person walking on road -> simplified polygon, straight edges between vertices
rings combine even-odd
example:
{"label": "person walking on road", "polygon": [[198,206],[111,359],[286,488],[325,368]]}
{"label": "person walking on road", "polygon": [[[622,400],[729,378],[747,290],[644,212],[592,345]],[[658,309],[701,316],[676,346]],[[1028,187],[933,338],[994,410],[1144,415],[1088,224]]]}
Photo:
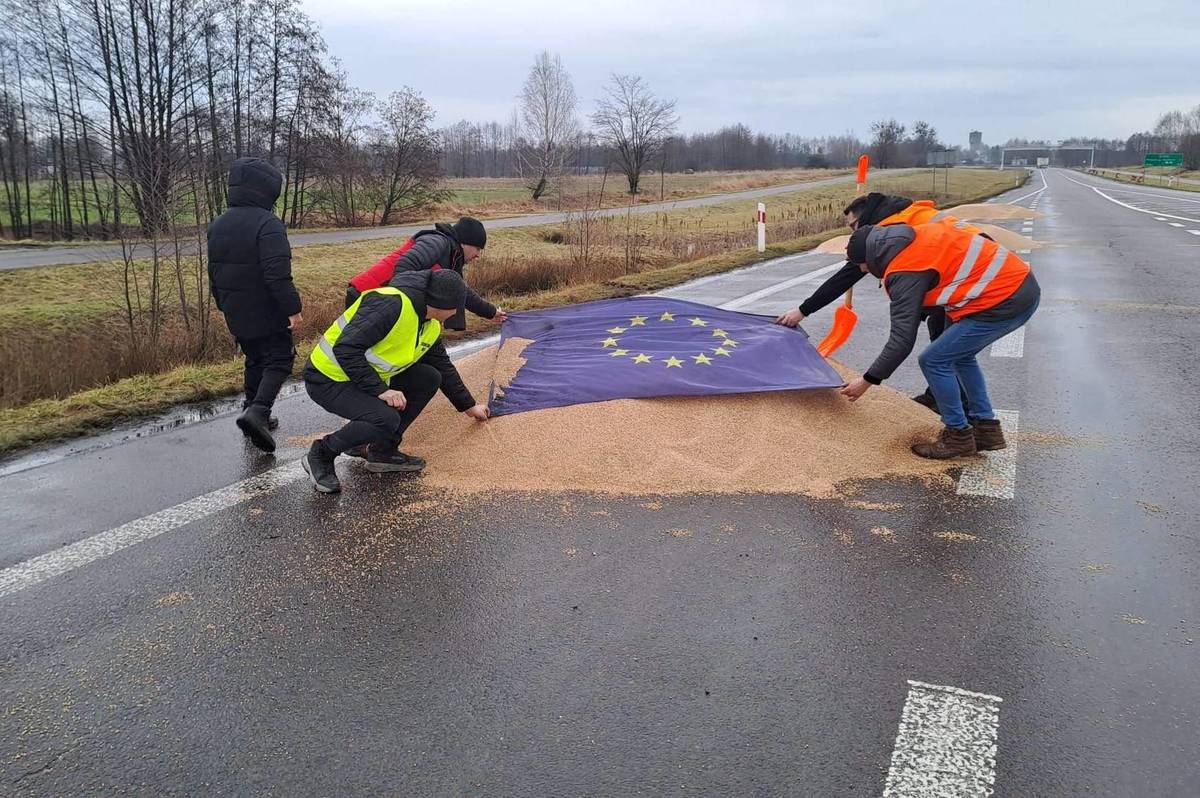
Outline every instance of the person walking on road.
{"label": "person walking on road", "polygon": [[[402,246],[385,256],[369,268],[352,278],[347,289],[346,302],[347,308],[365,291],[388,285],[396,275],[416,271],[451,269],[464,277],[465,265],[476,259],[486,246],[486,231],[482,222],[472,217],[463,217],[453,225],[438,223],[433,229],[420,231],[404,242]],[[503,323],[508,315],[468,287],[465,308],[477,316]],[[465,315],[461,312],[443,326],[450,330],[462,330],[466,328]]]}
{"label": "person walking on road", "polygon": [[[909,198],[872,192],[858,197],[849,203],[843,211],[848,227],[854,232],[860,225],[925,224],[935,220],[940,214],[931,200],[914,200]],[[822,283],[797,309],[780,315],[775,321],[783,326],[795,327],[806,318],[836,301],[865,276],[859,266],[847,260],[846,264]],[[944,308],[924,308],[922,315],[931,342],[936,340],[945,329],[947,322]],[[924,391],[912,399],[937,413],[939,409],[931,389],[927,387]],[[965,390],[959,393],[964,404],[967,400]]]}
{"label": "person walking on road", "polygon": [[[914,349],[922,307],[943,307],[951,324],[919,355],[920,367],[936,399],[944,425],[936,441],[911,446],[916,455],[933,459],[948,459],[1007,447],[1002,430],[994,413],[977,356],[985,347],[1027,323],[1040,303],[1040,288],[1028,263],[990,239],[945,221],[919,225],[860,226],[852,235],[847,249],[849,261],[881,280],[890,298],[891,327],[889,341],[869,369],[840,392],[853,401],[889,377]],[[960,398],[960,384],[969,398],[970,417]]]}
{"label": "person walking on road", "polygon": [[490,417],[488,406],[477,403],[459,375],[441,341],[442,324],[462,312],[468,289],[458,272],[448,270],[411,272],[396,275],[392,285],[365,291],[327,330],[314,348],[304,374],[306,391],[319,406],[350,421],[336,432],[314,442],[301,462],[317,490],[331,494],[342,489],[334,468],[337,455],[345,453],[364,458],[368,470],[379,472],[418,472],[426,466],[423,459],[398,451],[405,432],[441,387],[459,411],[480,422]]}
{"label": "person walking on road", "polygon": [[230,173],[228,199],[230,207],[209,226],[207,238],[210,292],[245,357],[243,412],[235,422],[254,445],[265,452],[273,452],[276,446],[270,431],[278,425],[270,412],[283,384],[292,372],[295,354],[292,331],[301,320],[302,301],[292,280],[291,251],[285,226],[272,210],[282,188],[282,173],[270,163],[259,158],[245,157],[234,160]]}

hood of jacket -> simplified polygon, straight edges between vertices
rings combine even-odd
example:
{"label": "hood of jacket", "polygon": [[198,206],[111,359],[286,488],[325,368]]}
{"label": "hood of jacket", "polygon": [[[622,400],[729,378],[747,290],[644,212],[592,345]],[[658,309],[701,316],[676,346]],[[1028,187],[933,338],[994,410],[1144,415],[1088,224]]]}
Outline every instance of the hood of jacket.
{"label": "hood of jacket", "polygon": [[911,226],[904,223],[884,226],[873,226],[866,238],[866,263],[869,273],[878,278],[882,278],[887,267],[898,254],[915,240],[915,229]]}
{"label": "hood of jacket", "polygon": [[276,167],[264,159],[251,157],[243,157],[235,160],[231,166],[228,197],[230,207],[257,207],[272,211],[276,201],[280,195],[282,187],[282,175]]}
{"label": "hood of jacket", "polygon": [[861,225],[874,225],[891,215],[903,210],[912,204],[912,200],[904,197],[883,194],[878,192],[872,192],[867,195],[867,200],[859,215],[858,220]]}

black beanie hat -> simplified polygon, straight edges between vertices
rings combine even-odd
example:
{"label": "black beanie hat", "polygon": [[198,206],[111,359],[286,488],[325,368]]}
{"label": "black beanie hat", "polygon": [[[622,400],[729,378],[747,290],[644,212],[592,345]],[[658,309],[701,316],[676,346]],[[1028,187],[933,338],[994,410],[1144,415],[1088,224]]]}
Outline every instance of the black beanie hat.
{"label": "black beanie hat", "polygon": [[873,225],[864,225],[857,228],[851,236],[847,245],[846,252],[847,259],[851,264],[859,265],[867,262],[867,238],[873,228]]}
{"label": "black beanie hat", "polygon": [[467,291],[467,287],[461,276],[455,271],[443,269],[431,273],[425,295],[426,306],[444,310],[451,309],[460,310],[464,307]]}
{"label": "black beanie hat", "polygon": [[460,244],[469,245],[483,249],[486,244],[486,230],[480,221],[472,217],[463,217],[451,227]]}

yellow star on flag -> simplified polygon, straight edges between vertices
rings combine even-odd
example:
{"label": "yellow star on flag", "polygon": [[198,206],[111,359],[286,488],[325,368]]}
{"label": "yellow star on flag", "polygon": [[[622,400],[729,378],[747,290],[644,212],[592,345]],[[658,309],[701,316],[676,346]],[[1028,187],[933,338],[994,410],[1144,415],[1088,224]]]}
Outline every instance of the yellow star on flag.
{"label": "yellow star on flag", "polygon": [[616,357],[623,356],[629,354],[629,350],[618,348],[613,351],[610,355],[612,357]]}
{"label": "yellow star on flag", "polygon": [[722,342],[721,346],[736,347],[739,343],[729,338],[725,338]]}
{"label": "yellow star on flag", "polygon": [[698,318],[692,318],[690,319],[692,326],[697,326],[702,327],[707,326],[707,322],[702,319]]}
{"label": "yellow star on flag", "polygon": [[673,356],[672,356],[662,361],[666,363],[668,368],[673,367],[677,367],[682,368],[683,361]]}
{"label": "yellow star on flag", "polygon": [[721,347],[718,347],[713,350],[716,355],[726,356],[726,357],[730,356],[729,351]]}
{"label": "yellow star on flag", "polygon": [[645,326],[645,322],[648,317],[642,316],[635,316],[631,318],[630,323],[631,326]]}
{"label": "yellow star on flag", "polygon": [[606,331],[613,335],[619,334],[625,332],[627,328],[618,326],[617,327],[611,328]]}
{"label": "yellow star on flag", "polygon": [[604,348],[612,347],[616,347],[618,344],[618,339],[610,337],[601,342]]}
{"label": "yellow star on flag", "polygon": [[674,313],[667,312],[663,312],[660,317],[659,321],[671,321],[675,319]]}
{"label": "yellow star on flag", "polygon": [[634,356],[633,361],[636,364],[644,363],[648,363],[652,362],[652,358],[648,355],[642,353]]}
{"label": "yellow star on flag", "polygon": [[712,359],[702,353],[693,356],[693,360],[698,364],[712,364]]}
{"label": "yellow star on flag", "polygon": [[719,328],[712,331],[712,336],[716,337],[720,337],[724,338],[728,336],[727,332]]}

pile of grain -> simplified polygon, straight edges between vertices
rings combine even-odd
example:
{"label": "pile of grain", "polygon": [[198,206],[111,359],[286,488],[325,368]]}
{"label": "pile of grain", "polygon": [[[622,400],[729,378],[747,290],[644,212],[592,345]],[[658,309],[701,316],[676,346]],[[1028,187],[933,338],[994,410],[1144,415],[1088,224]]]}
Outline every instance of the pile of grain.
{"label": "pile of grain", "polygon": [[[943,474],[948,466],[914,457],[908,448],[912,441],[932,437],[939,424],[935,416],[900,393],[880,385],[853,405],[832,390],[782,392],[725,396],[620,400],[514,414],[479,423],[466,419],[441,398],[435,399],[406,435],[403,450],[425,457],[430,464],[421,479],[427,486],[469,491],[503,490],[530,491],[580,490],[623,494],[734,493],[756,492],[831,495],[839,481],[887,476],[926,477]],[[498,354],[491,347],[459,362],[461,375],[477,397],[485,397]]]}

